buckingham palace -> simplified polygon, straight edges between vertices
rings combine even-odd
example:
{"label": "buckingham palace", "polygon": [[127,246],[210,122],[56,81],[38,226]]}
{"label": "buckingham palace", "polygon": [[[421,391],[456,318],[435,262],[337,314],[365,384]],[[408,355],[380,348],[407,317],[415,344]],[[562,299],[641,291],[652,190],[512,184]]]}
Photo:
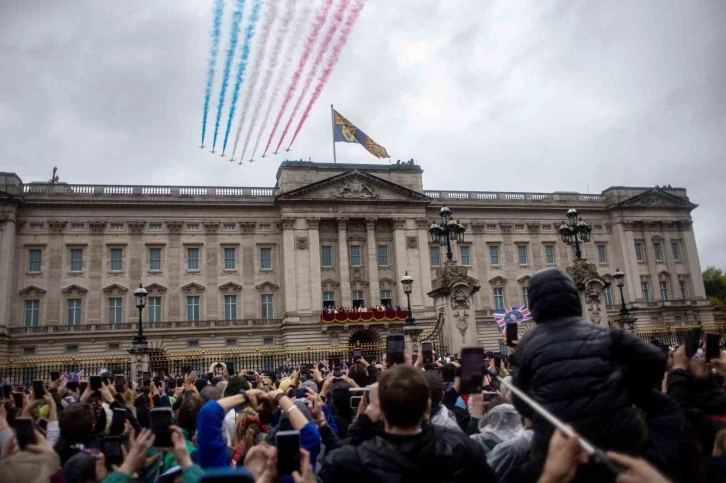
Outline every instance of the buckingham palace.
{"label": "buckingham palace", "polygon": [[[589,293],[589,281],[582,281],[585,312],[594,323],[611,324],[624,307],[637,316],[636,327],[714,323],[713,313],[705,294],[691,214],[696,207],[683,187],[611,187],[598,194],[425,190],[422,168],[414,163],[379,165],[284,161],[278,169],[274,187],[232,187],[88,185],[61,182],[25,183],[15,173],[0,173],[0,359],[124,353],[131,347],[139,315],[133,292],[141,285],[149,295],[141,316],[148,343],[174,351],[383,341],[388,333],[403,330],[407,316],[322,319],[323,307],[400,306],[404,315],[409,301],[400,280],[406,275],[414,279],[409,299],[415,323],[423,332],[440,322],[452,328],[442,332],[451,348],[474,342],[489,348],[502,338],[493,313],[510,306],[526,306],[529,277],[549,265],[569,269],[573,276],[601,282]],[[587,241],[578,244],[583,259],[576,265],[575,246],[564,243],[559,229],[573,207],[591,231]],[[447,206],[455,223],[466,231],[448,246],[432,241],[430,226],[441,223],[440,210]],[[446,291],[443,283],[459,275],[468,289]],[[624,275],[622,287],[615,283],[616,270]]]}

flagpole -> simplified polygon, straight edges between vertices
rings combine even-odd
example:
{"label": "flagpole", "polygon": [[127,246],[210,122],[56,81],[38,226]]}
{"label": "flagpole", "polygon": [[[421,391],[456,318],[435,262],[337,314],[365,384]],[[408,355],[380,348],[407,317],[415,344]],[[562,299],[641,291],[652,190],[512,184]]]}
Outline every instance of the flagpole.
{"label": "flagpole", "polygon": [[332,125],[333,143],[333,151],[334,163],[337,163],[336,155],[335,138],[335,121],[333,109],[333,104],[331,104],[331,121]]}

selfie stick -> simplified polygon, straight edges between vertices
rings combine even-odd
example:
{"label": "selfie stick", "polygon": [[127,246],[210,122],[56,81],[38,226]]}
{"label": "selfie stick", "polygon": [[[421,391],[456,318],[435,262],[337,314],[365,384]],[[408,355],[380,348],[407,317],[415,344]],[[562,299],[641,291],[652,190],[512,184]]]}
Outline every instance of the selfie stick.
{"label": "selfie stick", "polygon": [[511,382],[507,382],[502,378],[497,376],[498,382],[503,386],[507,386],[514,394],[546,419],[554,426],[568,437],[579,436],[579,446],[599,463],[603,465],[612,473],[616,476],[626,471],[617,465],[606,455],[604,451],[596,447],[579,435],[555,416],[521,390],[514,386]]}

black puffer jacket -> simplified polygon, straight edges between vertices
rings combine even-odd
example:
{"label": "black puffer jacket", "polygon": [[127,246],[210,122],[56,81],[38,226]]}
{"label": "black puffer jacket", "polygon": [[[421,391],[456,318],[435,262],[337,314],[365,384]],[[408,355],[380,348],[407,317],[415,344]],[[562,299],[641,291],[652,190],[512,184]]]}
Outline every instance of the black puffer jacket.
{"label": "black puffer jacket", "polygon": [[[513,378],[513,383],[561,419],[575,427],[578,432],[599,446],[632,453],[641,451],[647,439],[645,426],[633,404],[638,402],[636,388],[650,389],[661,380],[665,371],[665,357],[659,348],[623,331],[583,320],[581,303],[576,285],[568,275],[559,269],[553,268],[539,271],[532,277],[529,287],[530,309],[538,325],[523,336],[516,352],[516,368]],[[544,456],[554,427],[542,417],[535,413],[522,401],[515,398],[515,405],[520,412],[533,420],[535,434],[532,445],[536,456]]]}

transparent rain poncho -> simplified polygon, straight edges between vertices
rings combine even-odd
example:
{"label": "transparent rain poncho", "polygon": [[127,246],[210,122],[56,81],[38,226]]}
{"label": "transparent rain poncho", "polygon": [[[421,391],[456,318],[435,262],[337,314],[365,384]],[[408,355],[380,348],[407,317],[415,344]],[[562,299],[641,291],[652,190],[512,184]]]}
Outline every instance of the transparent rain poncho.
{"label": "transparent rain poncho", "polygon": [[478,423],[479,433],[471,436],[473,439],[482,444],[487,452],[491,451],[497,444],[511,439],[518,435],[522,427],[522,417],[511,404],[500,404],[486,413]]}

